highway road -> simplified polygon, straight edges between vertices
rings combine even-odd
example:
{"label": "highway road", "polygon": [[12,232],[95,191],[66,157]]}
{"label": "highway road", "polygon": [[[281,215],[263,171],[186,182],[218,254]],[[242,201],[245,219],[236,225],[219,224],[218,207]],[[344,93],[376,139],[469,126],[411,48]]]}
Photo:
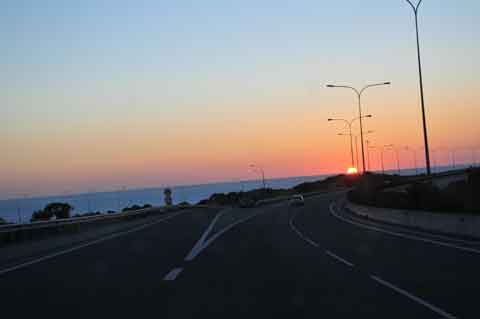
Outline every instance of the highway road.
{"label": "highway road", "polygon": [[480,318],[477,302],[480,291],[480,247],[478,243],[451,239],[354,219],[334,203],[345,195],[337,193],[308,198],[304,207],[290,207],[286,202],[257,208],[194,209],[186,210],[167,219],[160,217],[157,222],[78,245],[21,261],[14,265],[0,265],[0,310],[4,318],[151,318],[437,318]]}

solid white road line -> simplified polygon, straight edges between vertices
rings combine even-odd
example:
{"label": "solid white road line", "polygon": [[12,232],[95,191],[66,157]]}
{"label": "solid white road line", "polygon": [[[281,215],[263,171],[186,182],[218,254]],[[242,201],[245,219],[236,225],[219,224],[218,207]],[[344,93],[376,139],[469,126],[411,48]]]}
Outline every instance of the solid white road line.
{"label": "solid white road line", "polygon": [[185,261],[190,261],[192,260],[205,248],[204,245],[205,240],[213,228],[218,219],[226,212],[231,209],[227,209],[217,214],[208,227],[197,242],[189,253],[185,258]]}
{"label": "solid white road line", "polygon": [[426,307],[445,318],[452,319],[457,318],[453,315],[435,306],[420,298],[415,296],[404,290],[376,276],[371,275],[370,278],[382,285],[387,287],[420,304]]}
{"label": "solid white road line", "polygon": [[[412,235],[417,235],[421,236],[428,235],[429,239],[440,240],[445,240],[451,243],[464,244],[474,245],[478,245],[480,244],[480,240],[468,240],[456,238],[449,237],[445,235],[435,234],[429,233],[427,234],[424,232],[419,231],[411,229],[403,229],[402,232]],[[355,222],[362,223],[362,220],[357,217],[351,216],[349,216],[349,219]],[[390,225],[390,227],[394,227],[394,225]]]}
{"label": "solid white road line", "polygon": [[[185,256],[185,261],[190,261],[197,257],[197,256],[211,244],[219,237],[226,232],[234,227],[251,219],[259,215],[264,214],[269,211],[261,211],[257,213],[247,217],[239,220],[231,224],[214,234],[212,237],[205,241],[207,237],[220,217],[230,209],[227,209],[217,214],[209,226],[186,257]],[[168,274],[164,277],[164,280],[175,280],[176,276],[173,277],[168,275],[180,268],[175,268]]]}
{"label": "solid white road line", "polygon": [[318,243],[303,235],[296,227],[293,222],[294,219],[296,215],[295,213],[290,219],[289,223],[292,230],[302,239],[311,245],[318,248],[319,247]]}
{"label": "solid white road line", "polygon": [[395,232],[387,230],[372,226],[365,225],[358,222],[352,221],[346,218],[341,216],[334,211],[333,207],[334,203],[331,203],[330,208],[331,214],[335,217],[343,221],[357,226],[363,228],[387,234],[394,236],[408,239],[418,241],[424,242],[432,244],[451,248],[459,250],[473,253],[480,254],[480,250],[468,247],[464,247],[452,244],[430,239],[421,237],[414,235],[409,235]]}
{"label": "solid white road line", "polygon": [[179,274],[183,271],[183,268],[174,268],[162,279],[165,281],[172,281],[176,279]]}
{"label": "solid white road line", "polygon": [[341,262],[350,267],[354,267],[354,265],[346,260],[342,258],[327,250],[324,252],[331,257]]}
{"label": "solid white road line", "polygon": [[73,247],[40,257],[30,261],[26,262],[0,270],[0,276],[10,272],[30,266],[59,256],[64,255],[77,250],[110,240],[115,238],[139,231],[151,226],[155,225],[164,221],[175,217],[186,212],[178,212],[180,213],[175,213],[164,218],[157,220],[153,222],[141,225],[126,231],[118,232],[84,244],[78,245]]}

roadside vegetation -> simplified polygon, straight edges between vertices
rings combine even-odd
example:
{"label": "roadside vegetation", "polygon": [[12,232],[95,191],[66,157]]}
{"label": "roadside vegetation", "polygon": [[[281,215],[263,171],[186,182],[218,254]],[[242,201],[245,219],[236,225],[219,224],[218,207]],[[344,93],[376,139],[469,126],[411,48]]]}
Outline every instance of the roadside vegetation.
{"label": "roadside vegetation", "polygon": [[[327,191],[338,186],[342,187],[351,184],[353,180],[351,176],[347,176],[342,174],[342,175],[333,176],[322,180],[311,182],[305,182],[288,189],[279,189],[267,188],[256,189],[244,192],[216,193],[196,204],[200,205],[233,206],[249,207],[253,206],[257,201],[275,198],[275,197],[290,196],[296,194],[303,194],[311,192]],[[103,214],[99,211],[95,211],[70,215],[75,208],[67,203],[54,202],[46,205],[45,208],[34,212],[31,218],[30,222],[43,221],[47,221],[53,218],[60,219],[93,216]],[[153,206],[149,204],[140,205],[136,204],[123,208],[120,212],[127,212],[150,208]],[[188,207],[192,205],[185,201],[177,205],[179,207]],[[117,213],[117,211],[109,210],[108,214]],[[0,218],[0,224],[7,222]]]}
{"label": "roadside vegetation", "polygon": [[66,218],[70,218],[70,214],[73,209],[73,207],[67,203],[62,203],[56,202],[54,203],[47,204],[43,210],[39,210],[34,212],[31,219],[32,222],[37,221],[41,221],[50,220],[54,215],[57,219]]}
{"label": "roadside vegetation", "polygon": [[208,198],[198,202],[198,205],[236,206],[247,207],[252,207],[257,201],[270,199],[278,197],[289,196],[296,194],[303,194],[313,192],[327,191],[333,189],[338,186],[342,187],[347,185],[353,177],[348,177],[345,175],[337,175],[318,181],[302,183],[293,187],[294,188],[283,189],[263,188],[247,191],[224,193],[215,193]]}
{"label": "roadside vegetation", "polygon": [[150,208],[153,206],[149,204],[146,204],[142,206],[135,204],[130,207],[126,207],[122,209],[122,212],[135,211],[137,210]]}
{"label": "roadside vegetation", "polygon": [[[74,209],[74,207],[67,203],[62,203],[56,202],[47,204],[44,209],[33,212],[30,222],[42,221],[46,221],[50,220],[55,217],[56,219],[75,218],[93,216],[103,214],[99,211],[93,212],[88,212],[71,216],[71,213]],[[129,207],[122,208],[122,212],[126,212],[149,208],[153,206],[149,204],[145,204],[142,206],[136,204]],[[116,211],[110,210],[107,213],[109,214],[116,213]],[[0,224],[2,224],[3,219],[0,218]]]}
{"label": "roadside vegetation", "polygon": [[[349,194],[349,199],[353,202],[372,206],[399,209],[421,210],[439,212],[480,213],[480,169],[472,169],[467,170],[467,178],[464,180],[452,182],[443,187],[439,187],[430,181],[410,182],[407,177],[394,177],[394,182],[390,176],[376,175],[370,174],[362,177],[354,189]],[[400,186],[393,188],[390,186],[399,184]],[[402,184],[408,183],[402,187]]]}

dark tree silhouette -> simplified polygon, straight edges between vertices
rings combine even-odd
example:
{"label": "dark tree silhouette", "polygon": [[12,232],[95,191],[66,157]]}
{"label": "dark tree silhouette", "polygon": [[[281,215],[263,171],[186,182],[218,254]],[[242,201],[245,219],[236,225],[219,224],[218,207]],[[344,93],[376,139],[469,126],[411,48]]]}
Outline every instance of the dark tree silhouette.
{"label": "dark tree silhouette", "polygon": [[32,215],[31,221],[50,220],[54,215],[57,219],[64,218],[70,218],[70,212],[74,209],[71,205],[67,203],[61,203],[55,202],[57,203],[51,203],[47,204],[43,210],[35,211]]}

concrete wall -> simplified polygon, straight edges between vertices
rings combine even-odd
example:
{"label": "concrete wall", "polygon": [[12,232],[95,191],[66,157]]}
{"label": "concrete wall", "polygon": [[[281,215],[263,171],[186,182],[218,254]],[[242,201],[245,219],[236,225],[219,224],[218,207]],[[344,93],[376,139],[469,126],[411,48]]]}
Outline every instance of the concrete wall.
{"label": "concrete wall", "polygon": [[454,213],[436,213],[420,211],[380,208],[355,204],[347,202],[346,207],[354,213],[361,216],[374,220],[395,224],[419,228],[431,231],[471,237],[480,238],[480,215],[474,215]]}

